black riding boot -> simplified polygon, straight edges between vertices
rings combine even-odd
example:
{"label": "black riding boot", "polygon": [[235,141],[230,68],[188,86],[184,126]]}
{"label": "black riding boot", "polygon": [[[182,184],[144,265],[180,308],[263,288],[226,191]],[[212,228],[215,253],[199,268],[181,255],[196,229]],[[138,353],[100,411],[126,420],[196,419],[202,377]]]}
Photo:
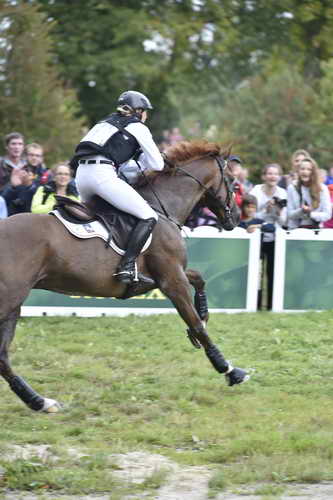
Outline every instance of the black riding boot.
{"label": "black riding boot", "polygon": [[114,275],[120,282],[127,284],[140,281],[140,282],[152,285],[155,284],[153,280],[137,272],[136,260],[140,253],[144,245],[152,232],[157,221],[155,218],[150,218],[145,220],[140,220],[132,231],[127,249],[118,267],[117,271]]}

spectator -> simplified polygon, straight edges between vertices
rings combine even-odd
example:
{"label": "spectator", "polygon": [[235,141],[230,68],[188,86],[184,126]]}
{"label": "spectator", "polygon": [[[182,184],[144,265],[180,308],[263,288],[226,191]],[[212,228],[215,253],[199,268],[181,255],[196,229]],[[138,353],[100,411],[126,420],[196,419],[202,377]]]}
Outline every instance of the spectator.
{"label": "spectator", "polygon": [[326,228],[332,228],[333,230],[333,183],[327,186],[329,191],[331,203],[332,212],[331,213],[331,218],[323,223],[323,227]]}
{"label": "spectator", "polygon": [[170,138],[170,132],[167,128],[162,131],[162,135],[160,143],[159,141],[158,147],[161,152],[164,152],[166,148],[170,145],[170,141],[169,136]]}
{"label": "spectator", "polygon": [[182,136],[178,127],[175,127],[171,129],[171,130],[168,138],[171,145],[184,140],[184,137]]}
{"label": "spectator", "polygon": [[71,181],[71,168],[66,164],[63,163],[56,166],[52,171],[53,179],[48,184],[42,185],[37,189],[32,201],[32,212],[41,214],[50,212],[53,208],[56,202],[55,198],[55,194],[66,196],[77,201],[79,198],[78,193],[74,185]]}
{"label": "spectator", "polygon": [[328,170],[328,174],[326,178],[324,183],[327,185],[333,184],[333,167],[330,167]]}
{"label": "spectator", "polygon": [[304,149],[299,149],[295,151],[294,152],[291,157],[291,169],[287,175],[283,175],[280,180],[277,186],[287,189],[288,185],[297,181],[298,175],[298,169],[300,164],[303,159],[311,157],[310,156],[310,154]]}
{"label": "spectator", "polygon": [[249,179],[249,172],[247,168],[242,166],[238,174],[237,179],[239,181],[243,188],[244,193],[249,193],[253,188],[254,187],[252,183]]}
{"label": "spectator", "polygon": [[227,165],[231,174],[235,178],[231,186],[235,195],[235,200],[238,207],[241,207],[243,197],[245,193],[244,188],[238,178],[242,169],[242,163],[239,157],[235,155],[230,155],[227,160]]}
{"label": "spectator", "polygon": [[7,217],[8,215],[7,205],[5,200],[1,195],[0,197],[0,219],[3,219]]}
{"label": "spectator", "polygon": [[[287,218],[286,201],[287,195],[286,190],[277,185],[281,174],[281,168],[279,164],[273,163],[265,166],[262,171],[262,178],[265,183],[254,186],[250,194],[256,196],[258,205],[256,216],[260,219],[267,223],[280,226],[285,226]],[[264,232],[262,239],[261,254],[263,266],[266,266],[267,288],[267,309],[271,311],[272,305],[274,268],[275,244],[275,236],[274,232]],[[260,294],[259,297],[258,307],[262,309],[262,299]]]}
{"label": "spectator", "polygon": [[185,225],[193,230],[196,227],[205,225],[206,226],[214,226],[219,228],[221,227],[217,220],[217,218],[214,213],[209,210],[208,207],[201,207],[200,203],[195,206],[187,220],[185,221]]}
{"label": "spectator", "polygon": [[241,209],[241,220],[238,226],[246,229],[250,233],[254,232],[255,229],[259,228],[263,231],[270,232],[274,232],[275,228],[274,224],[270,223],[266,223],[262,218],[256,217],[257,207],[257,198],[254,196],[249,194],[245,194],[242,202]]}
{"label": "spectator", "polygon": [[320,182],[318,165],[315,160],[310,157],[302,160],[299,167],[299,178],[296,184],[288,186],[288,211],[289,229],[293,229],[298,227],[314,229],[319,227],[320,223],[330,220],[332,211],[329,192],[327,186]]}
{"label": "spectator", "polygon": [[43,148],[40,144],[36,143],[31,143],[26,146],[26,150],[27,162],[33,169],[35,177],[35,183],[39,185],[44,184],[51,180],[50,178],[51,172],[47,168],[43,162],[43,154],[44,156]]}
{"label": "spectator", "polygon": [[8,210],[8,216],[31,211],[31,204],[34,193],[36,192],[37,186],[34,182],[34,175],[32,167],[26,165],[20,169],[13,170],[10,182],[3,191],[2,195],[6,202]]}
{"label": "spectator", "polygon": [[0,158],[0,194],[1,194],[6,185],[9,183],[11,174],[14,169],[19,169],[23,167],[26,163],[23,156],[24,148],[24,139],[23,135],[17,132],[13,132],[6,135],[4,139],[6,151],[6,155]]}

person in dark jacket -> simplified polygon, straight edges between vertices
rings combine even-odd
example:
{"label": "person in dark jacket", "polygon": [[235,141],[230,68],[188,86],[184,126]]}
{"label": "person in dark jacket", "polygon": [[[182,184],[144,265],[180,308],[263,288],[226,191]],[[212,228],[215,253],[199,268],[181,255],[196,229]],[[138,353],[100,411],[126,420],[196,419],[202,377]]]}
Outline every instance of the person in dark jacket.
{"label": "person in dark jacket", "polygon": [[43,161],[44,159],[44,153],[43,148],[40,144],[36,143],[31,143],[26,146],[26,156],[28,165],[32,167],[34,172],[35,178],[35,183],[39,185],[47,184],[52,178],[51,172],[46,166]]}
{"label": "person in dark jacket", "polygon": [[6,155],[0,158],[0,195],[5,188],[9,184],[12,172],[17,169],[21,169],[26,163],[24,156],[24,138],[22,134],[18,132],[11,132],[4,137],[4,141],[6,150]]}
{"label": "person in dark jacket", "polygon": [[12,173],[10,183],[3,191],[2,195],[6,202],[8,210],[8,216],[31,211],[31,205],[32,199],[38,186],[34,182],[34,173],[32,168],[26,165],[22,168]]}

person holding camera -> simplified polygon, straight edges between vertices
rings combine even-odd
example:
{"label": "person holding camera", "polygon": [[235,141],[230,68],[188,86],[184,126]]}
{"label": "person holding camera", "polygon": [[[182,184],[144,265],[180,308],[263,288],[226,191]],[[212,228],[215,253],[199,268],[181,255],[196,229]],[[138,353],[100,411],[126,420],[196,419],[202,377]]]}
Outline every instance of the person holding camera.
{"label": "person holding camera", "polygon": [[309,157],[303,159],[299,166],[297,183],[288,186],[288,229],[300,228],[317,229],[323,223],[331,218],[332,210],[329,192],[327,186],[320,181],[319,170],[317,163],[313,158]]}
{"label": "person holding camera", "polygon": [[[286,190],[278,186],[282,171],[280,165],[276,163],[264,165],[262,172],[262,184],[255,185],[250,194],[255,196],[257,200],[257,208],[256,217],[275,226],[285,227],[287,222],[287,194]],[[262,232],[262,240],[261,253],[262,265],[266,267],[267,287],[267,309],[272,310],[273,285],[275,244],[275,232]],[[261,293],[259,293],[258,302],[258,308],[261,309],[262,305]]]}
{"label": "person holding camera", "polygon": [[67,164],[61,163],[52,170],[52,174],[53,179],[46,184],[39,187],[36,192],[32,200],[31,212],[40,214],[49,213],[53,208],[56,203],[55,196],[56,194],[64,196],[67,196],[72,199],[78,201],[79,199],[78,193],[74,184],[70,181],[72,180],[71,169]]}

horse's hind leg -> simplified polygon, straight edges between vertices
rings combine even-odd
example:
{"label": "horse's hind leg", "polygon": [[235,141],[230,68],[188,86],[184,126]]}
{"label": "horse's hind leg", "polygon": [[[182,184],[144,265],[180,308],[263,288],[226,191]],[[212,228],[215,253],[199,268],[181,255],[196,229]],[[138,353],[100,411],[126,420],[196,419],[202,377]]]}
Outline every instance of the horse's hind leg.
{"label": "horse's hind leg", "polygon": [[191,269],[187,269],[185,272],[190,284],[192,285],[195,291],[194,299],[194,303],[196,311],[201,319],[205,324],[208,322],[209,315],[208,308],[208,303],[205,288],[205,282],[202,276],[198,271]]}
{"label": "horse's hind leg", "polygon": [[6,319],[0,322],[0,374],[8,383],[11,389],[27,406],[36,411],[54,412],[58,410],[59,404],[55,401],[41,396],[36,392],[25,382],[23,378],[15,374],[11,368],[8,355],[9,347],[14,336],[17,321],[20,314],[20,307],[19,307],[10,313]]}
{"label": "horse's hind leg", "polygon": [[210,339],[199,315],[193,304],[190,288],[189,279],[183,270],[175,270],[170,267],[168,275],[163,277],[160,282],[160,288],[173,303],[181,317],[189,327],[188,334],[191,341],[195,347],[203,347],[208,358],[215,369],[220,373],[225,374],[229,385],[239,384],[249,379],[247,372],[242,369],[234,367],[225,359],[223,355]]}

